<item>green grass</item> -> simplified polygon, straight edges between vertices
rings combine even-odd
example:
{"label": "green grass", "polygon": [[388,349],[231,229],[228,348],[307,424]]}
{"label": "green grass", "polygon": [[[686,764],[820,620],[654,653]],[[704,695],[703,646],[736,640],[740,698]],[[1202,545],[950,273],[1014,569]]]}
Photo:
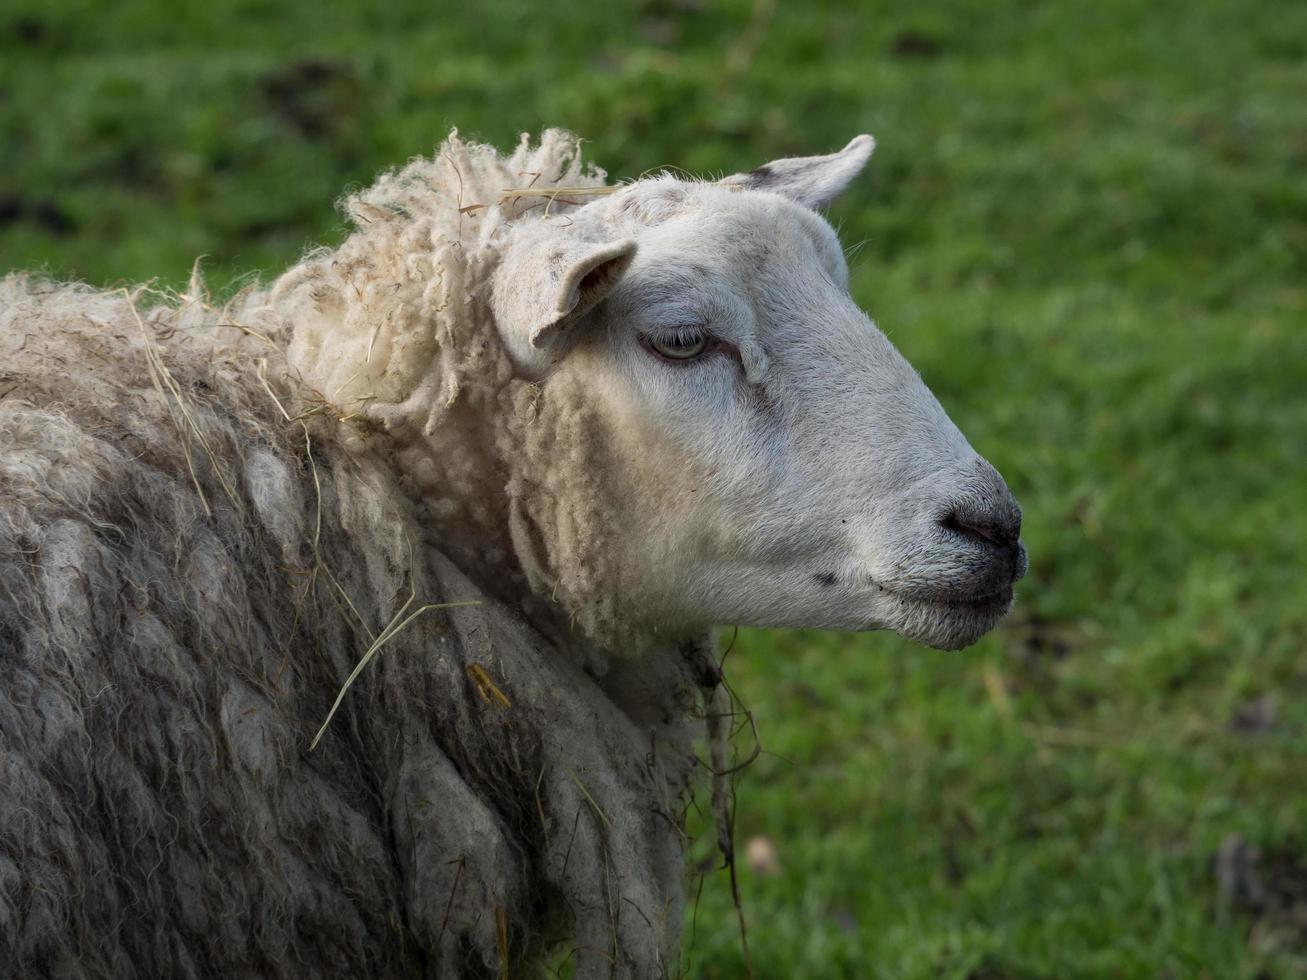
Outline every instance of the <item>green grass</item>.
{"label": "green grass", "polygon": [[[767,3],[656,0],[627,4],[270,3],[260,0],[186,5],[9,0],[0,16],[0,268],[34,267],[103,284],[153,277],[178,284],[200,253],[218,286],[287,263],[308,243],[340,236],[331,200],[384,167],[431,150],[450,127],[503,144],[548,124],[576,129],[614,177],[669,163],[705,172],[745,169],[776,155],[829,150],[865,130],[881,141],[869,172],[831,212],[853,250],[853,291],[920,370],[975,446],[1002,470],[1024,504],[1032,568],[1009,624],[965,654],[936,654],[891,636],[743,632],[729,660],[730,676],[757,719],[766,753],[739,779],[738,837],[775,841],[780,874],[740,873],[758,977],[1295,977],[1307,972],[1307,508],[1307,8],[1296,2],[919,2],[785,4],[767,21]],[[1262,848],[1265,876],[1296,863],[1299,901],[1231,909],[1218,893],[1212,856],[1230,833]],[[686,957],[691,977],[744,976],[728,886],[721,874],[707,878]],[[1235,723],[1269,695],[1269,725]]]}

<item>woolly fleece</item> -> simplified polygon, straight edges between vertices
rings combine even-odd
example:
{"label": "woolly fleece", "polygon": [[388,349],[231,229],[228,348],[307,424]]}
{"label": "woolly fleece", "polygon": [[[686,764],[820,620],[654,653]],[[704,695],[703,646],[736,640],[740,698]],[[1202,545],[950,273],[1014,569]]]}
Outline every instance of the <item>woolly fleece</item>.
{"label": "woolly fleece", "polygon": [[[622,617],[602,589],[604,529],[613,512],[603,477],[604,432],[579,392],[516,381],[493,327],[484,296],[502,229],[541,200],[499,201],[506,187],[602,184],[602,173],[582,170],[574,138],[554,131],[507,157],[451,137],[433,158],[416,160],[344,202],[356,229],[340,247],[312,253],[273,284],[214,310],[197,278],[181,298],[8,278],[0,284],[0,974],[29,977],[464,977],[522,975],[555,943],[573,943],[577,977],[673,975],[682,904],[683,798],[692,762],[690,739],[717,678],[700,645],[655,658],[608,658]],[[385,644],[349,690],[315,750],[308,745],[362,654],[389,632]]]}

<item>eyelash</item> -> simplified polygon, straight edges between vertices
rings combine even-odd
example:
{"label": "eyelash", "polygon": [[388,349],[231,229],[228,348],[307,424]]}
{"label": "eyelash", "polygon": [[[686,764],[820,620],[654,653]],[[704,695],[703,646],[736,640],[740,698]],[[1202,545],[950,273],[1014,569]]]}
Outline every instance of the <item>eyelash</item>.
{"label": "eyelash", "polygon": [[652,355],[665,362],[681,365],[696,361],[715,347],[715,340],[704,328],[696,326],[669,327],[659,331],[640,335],[641,345]]}

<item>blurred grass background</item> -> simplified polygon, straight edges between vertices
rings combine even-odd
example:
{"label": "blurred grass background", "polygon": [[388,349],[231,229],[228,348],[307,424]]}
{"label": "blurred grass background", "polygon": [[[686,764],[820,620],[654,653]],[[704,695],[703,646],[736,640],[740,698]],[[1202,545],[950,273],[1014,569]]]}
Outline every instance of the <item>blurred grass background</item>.
{"label": "blurred grass background", "polygon": [[[180,285],[198,254],[216,287],[289,263],[307,244],[341,237],[331,201],[383,168],[432,150],[450,127],[508,147],[520,132],[560,124],[590,138],[589,154],[617,178],[667,164],[707,173],[746,169],[779,155],[825,152],[868,130],[881,142],[869,171],[831,211],[851,254],[854,294],[915,364],[976,447],[1000,468],[1024,504],[1032,567],[1009,623],[964,655],[929,652],[892,636],[741,631],[727,670],[756,718],[766,752],[738,781],[737,837],[775,856],[740,867],[756,975],[769,978],[1301,977],[1307,975],[1307,8],[1302,2],[963,0],[871,3],[636,0],[627,3],[189,2],[7,0],[0,14],[0,271],[30,267],[106,285],[149,278]],[[745,974],[726,876],[707,875],[687,939],[687,976],[737,978]]]}

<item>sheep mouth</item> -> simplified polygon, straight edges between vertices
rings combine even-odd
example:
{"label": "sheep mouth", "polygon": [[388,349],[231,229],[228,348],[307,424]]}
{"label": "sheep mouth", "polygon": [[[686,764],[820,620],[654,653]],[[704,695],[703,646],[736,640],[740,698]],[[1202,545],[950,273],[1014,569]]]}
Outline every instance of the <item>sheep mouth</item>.
{"label": "sheep mouth", "polygon": [[1011,585],[995,591],[980,593],[969,596],[950,597],[932,596],[913,596],[908,598],[908,602],[919,607],[934,610],[946,617],[951,615],[969,619],[973,618],[990,619],[995,623],[1008,612],[1014,601],[1014,591]]}
{"label": "sheep mouth", "polygon": [[976,594],[971,596],[943,598],[939,597],[924,597],[913,600],[925,603],[977,612],[1001,608],[1004,612],[1014,599],[1014,588],[1009,585],[994,591]]}
{"label": "sheep mouth", "polygon": [[956,650],[972,645],[998,624],[1011,608],[1014,600],[1014,589],[1009,585],[999,589],[964,596],[954,595],[942,596],[936,593],[897,593],[898,609],[890,624],[895,631],[914,640],[939,649]]}
{"label": "sheep mouth", "polygon": [[994,588],[990,588],[970,593],[961,593],[954,590],[927,587],[910,589],[894,588],[880,584],[880,589],[905,605],[964,611],[983,611],[995,608],[1007,608],[1014,599],[1013,582]]}

